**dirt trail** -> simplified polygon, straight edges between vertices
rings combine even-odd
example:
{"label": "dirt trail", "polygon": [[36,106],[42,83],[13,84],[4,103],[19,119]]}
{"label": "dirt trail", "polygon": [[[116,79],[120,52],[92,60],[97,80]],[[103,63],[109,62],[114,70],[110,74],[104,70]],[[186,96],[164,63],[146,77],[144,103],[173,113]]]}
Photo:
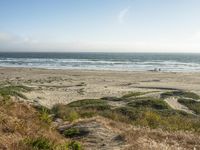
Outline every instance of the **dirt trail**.
{"label": "dirt trail", "polygon": [[187,133],[181,132],[166,132],[162,130],[153,129],[137,127],[130,125],[113,121],[99,116],[93,118],[80,120],[71,124],[64,124],[58,127],[58,130],[61,131],[72,128],[76,128],[81,129],[80,132],[86,131],[89,133],[85,133],[77,137],[72,138],[72,140],[76,140],[82,143],[85,149],[90,150],[133,150],[137,149],[144,150],[175,150],[179,149],[180,150],[184,150],[188,149],[189,150],[200,149],[200,138],[198,134]]}
{"label": "dirt trail", "polygon": [[191,114],[194,114],[194,112],[189,109],[185,106],[178,102],[178,99],[174,97],[168,97],[170,98],[166,98],[165,101],[165,102],[169,103],[167,104],[169,105],[174,109],[184,111]]}
{"label": "dirt trail", "polygon": [[84,134],[78,137],[76,137],[73,139],[80,140],[84,143],[84,147],[88,150],[121,150],[125,148],[125,143],[124,139],[120,136],[120,132],[115,130],[107,125],[107,121],[106,123],[100,116],[100,119],[96,118],[94,119],[87,119],[84,121],[77,122],[70,126],[69,125],[63,126],[63,125],[58,128],[59,131],[65,130],[67,129],[74,128],[78,129],[83,132],[83,131],[87,131],[87,134]]}

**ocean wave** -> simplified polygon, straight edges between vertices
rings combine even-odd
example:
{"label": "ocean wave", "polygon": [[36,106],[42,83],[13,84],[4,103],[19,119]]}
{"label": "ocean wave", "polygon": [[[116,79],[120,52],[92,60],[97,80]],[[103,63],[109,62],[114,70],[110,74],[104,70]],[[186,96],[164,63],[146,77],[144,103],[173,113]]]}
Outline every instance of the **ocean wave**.
{"label": "ocean wave", "polygon": [[149,60],[145,61],[145,60],[134,59],[130,61],[130,59],[121,60],[117,59],[117,61],[114,59],[100,60],[102,59],[73,59],[43,58],[0,58],[0,66],[7,67],[32,67],[37,68],[58,69],[84,69],[105,70],[137,70],[135,71],[151,70],[155,68],[160,68],[164,71],[200,71],[200,63],[196,63],[192,62],[190,63],[181,61],[169,60],[153,60],[149,61]]}

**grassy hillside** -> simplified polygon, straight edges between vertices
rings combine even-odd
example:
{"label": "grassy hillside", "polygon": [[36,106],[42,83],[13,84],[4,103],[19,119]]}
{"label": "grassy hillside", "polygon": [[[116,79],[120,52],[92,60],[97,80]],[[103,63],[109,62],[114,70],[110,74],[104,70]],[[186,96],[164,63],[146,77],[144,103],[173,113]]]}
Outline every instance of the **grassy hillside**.
{"label": "grassy hillside", "polygon": [[[174,110],[162,99],[157,99],[150,97],[135,97],[135,95],[132,97],[123,97],[119,99],[112,98],[108,99],[109,98],[97,99],[87,99],[73,102],[67,105],[55,105],[51,111],[58,117],[68,121],[72,121],[81,118],[86,118],[95,116],[99,115],[113,120],[127,123],[139,126],[146,126],[152,128],[160,128],[171,131],[172,130],[186,130],[198,132],[200,131],[200,121],[198,117],[191,115],[181,111]],[[122,101],[125,102],[125,105],[117,108],[109,104],[109,100],[116,102],[117,99],[117,102]]]}
{"label": "grassy hillside", "polygon": [[[28,92],[34,89],[24,86],[16,86],[12,85],[0,87],[0,149],[40,150],[78,150],[90,148],[99,149],[107,147],[109,149],[120,147],[120,149],[126,149],[145,147],[149,146],[144,144],[140,145],[138,138],[147,138],[152,140],[150,142],[156,141],[158,147],[160,147],[158,139],[166,142],[165,137],[173,137],[174,142],[179,144],[184,147],[191,148],[200,145],[198,138],[200,130],[200,120],[198,115],[188,114],[185,112],[172,109],[163,99],[170,96],[177,96],[181,97],[178,101],[186,106],[198,114],[199,102],[191,99],[180,99],[184,97],[191,98],[198,98],[198,96],[193,93],[179,93],[175,92],[161,94],[161,99],[145,96],[146,93],[133,92],[127,95],[118,98],[116,97],[105,97],[101,99],[85,99],[73,102],[66,105],[60,104],[55,105],[52,109],[48,109],[42,106],[36,106],[20,101],[13,101],[13,98],[17,97],[20,99],[28,99],[23,93]],[[178,136],[181,138],[190,143],[186,145],[180,142],[179,138],[174,138]],[[137,144],[130,140],[134,137],[137,142]],[[61,119],[61,124],[55,121]],[[182,133],[190,132],[187,136]],[[138,133],[142,133],[147,137],[145,137]],[[115,106],[115,103],[119,103],[120,105]],[[177,134],[176,131],[181,132],[181,134]],[[171,145],[168,143],[163,143],[166,145]],[[93,142],[98,144],[92,145]],[[189,141],[193,138],[193,142]],[[110,141],[108,145],[106,141]]]}
{"label": "grassy hillside", "polygon": [[15,97],[16,96],[25,99],[25,97],[22,92],[27,92],[31,90],[30,88],[23,86],[8,86],[0,88],[0,149],[7,149],[9,150],[14,149],[19,150],[17,149],[24,150],[56,150],[81,149],[81,145],[78,143],[65,138],[57,132],[57,131],[51,124],[51,118],[43,111],[39,111],[29,104],[21,102],[12,101],[11,97]]}

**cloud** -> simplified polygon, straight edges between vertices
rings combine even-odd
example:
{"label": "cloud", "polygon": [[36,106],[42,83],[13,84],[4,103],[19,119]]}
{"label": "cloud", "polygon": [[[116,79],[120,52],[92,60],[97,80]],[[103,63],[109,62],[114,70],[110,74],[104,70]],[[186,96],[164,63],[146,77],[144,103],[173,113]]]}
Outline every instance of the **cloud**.
{"label": "cloud", "polygon": [[188,41],[193,42],[198,42],[199,44],[200,38],[200,30],[199,30],[195,32],[194,32],[188,37]]}
{"label": "cloud", "polygon": [[21,36],[6,32],[0,32],[0,51],[18,51],[27,49],[27,50],[32,48],[33,47],[38,43],[37,40],[34,39],[29,36]]}
{"label": "cloud", "polygon": [[123,24],[124,22],[124,20],[127,15],[129,11],[130,7],[126,8],[120,11],[118,16],[118,20],[120,24]]}
{"label": "cloud", "polygon": [[17,39],[19,38],[15,35],[8,33],[4,32],[0,32],[0,43],[5,42],[19,41]]}
{"label": "cloud", "polygon": [[18,43],[22,44],[29,43],[29,44],[31,43],[35,43],[36,41],[37,40],[33,40],[31,37],[27,36],[24,36],[24,37],[9,33],[5,32],[0,32],[0,44],[6,43],[13,44],[20,44]]}
{"label": "cloud", "polygon": [[109,52],[107,51],[114,52],[200,52],[200,46],[199,39],[200,41],[200,36],[199,32],[197,32],[192,36],[190,37],[195,37],[191,39],[177,40],[151,40],[121,40],[115,41],[117,40],[108,41],[104,40],[100,41],[90,40],[89,41],[83,40],[76,40],[72,41],[60,42],[45,41],[45,39],[38,41],[33,38],[34,37],[26,36],[20,36],[13,34],[2,32],[0,32],[0,51],[22,51],[29,52],[31,51],[40,52],[42,51],[51,52],[55,51],[60,52],[74,51],[79,52],[79,51],[86,52]]}

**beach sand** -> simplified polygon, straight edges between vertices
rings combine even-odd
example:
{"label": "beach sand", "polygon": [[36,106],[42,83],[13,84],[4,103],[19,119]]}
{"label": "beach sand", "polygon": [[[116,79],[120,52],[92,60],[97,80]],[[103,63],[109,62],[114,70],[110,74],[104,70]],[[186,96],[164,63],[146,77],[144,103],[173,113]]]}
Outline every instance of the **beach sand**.
{"label": "beach sand", "polygon": [[153,93],[155,97],[162,91],[166,91],[172,89],[178,89],[195,92],[195,93],[200,94],[200,73],[195,72],[191,73],[187,72],[183,73],[167,72],[152,72],[148,71],[138,72],[118,71],[88,70],[59,70],[24,68],[5,68],[1,67],[0,70],[0,84],[10,84],[24,85],[28,86],[33,87],[34,90],[30,92],[25,94],[30,102],[35,102],[50,108],[55,104],[60,103],[66,104],[74,101],[87,98],[92,99],[99,98],[107,96],[115,96],[119,97],[130,92],[141,91],[158,91]]}

